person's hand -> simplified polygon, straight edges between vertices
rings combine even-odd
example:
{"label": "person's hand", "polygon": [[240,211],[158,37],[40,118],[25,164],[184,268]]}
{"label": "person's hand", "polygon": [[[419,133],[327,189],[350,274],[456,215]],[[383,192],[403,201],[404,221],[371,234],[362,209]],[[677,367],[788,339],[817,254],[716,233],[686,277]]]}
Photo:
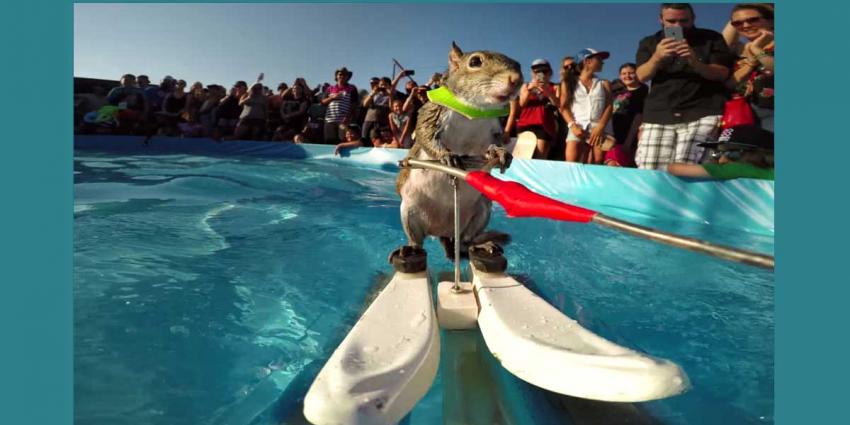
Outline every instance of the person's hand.
{"label": "person's hand", "polygon": [[581,126],[577,125],[570,126],[570,130],[573,134],[574,135],[579,138],[584,138],[585,136],[585,131]]}
{"label": "person's hand", "polygon": [[543,94],[545,89],[545,85],[542,81],[538,81],[536,79],[529,83],[529,90],[539,94]]}
{"label": "person's hand", "polygon": [[690,45],[686,41],[682,40],[676,48],[676,54],[681,58],[686,60],[689,65],[693,66],[697,65],[699,61],[695,53]]}
{"label": "person's hand", "polygon": [[771,43],[774,39],[774,33],[768,30],[762,29],[759,36],[751,42],[754,46],[760,48],[758,49],[763,49]]}
{"label": "person's hand", "polygon": [[335,156],[339,156],[342,148],[341,145],[343,144],[337,144],[334,149],[334,154]]}
{"label": "person's hand", "polygon": [[676,56],[676,51],[680,44],[680,42],[672,38],[664,38],[657,44],[655,52],[653,55],[658,61],[665,60]]}
{"label": "person's hand", "polygon": [[759,65],[758,59],[755,59],[756,54],[753,50],[753,43],[746,43],[742,52],[742,62],[750,66],[755,67]]}
{"label": "person's hand", "polygon": [[508,133],[507,131],[502,133],[502,145],[505,146],[509,144],[511,140],[511,136],[509,131]]}
{"label": "person's hand", "polygon": [[540,84],[541,88],[541,92],[547,97],[554,96],[555,94],[554,88],[549,84],[541,81]]}
{"label": "person's hand", "polygon": [[592,130],[587,142],[592,146],[596,146],[602,144],[604,140],[604,130],[601,126],[597,126]]}

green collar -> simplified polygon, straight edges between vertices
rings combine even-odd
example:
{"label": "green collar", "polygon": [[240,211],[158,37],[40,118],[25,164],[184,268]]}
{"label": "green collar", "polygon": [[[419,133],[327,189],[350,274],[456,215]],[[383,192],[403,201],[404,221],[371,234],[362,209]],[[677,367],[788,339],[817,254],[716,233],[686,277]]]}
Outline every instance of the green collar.
{"label": "green collar", "polygon": [[509,107],[505,107],[494,109],[479,109],[461,102],[447,87],[443,86],[436,89],[430,90],[427,93],[428,99],[432,102],[450,109],[461,114],[469,119],[496,118],[509,115]]}

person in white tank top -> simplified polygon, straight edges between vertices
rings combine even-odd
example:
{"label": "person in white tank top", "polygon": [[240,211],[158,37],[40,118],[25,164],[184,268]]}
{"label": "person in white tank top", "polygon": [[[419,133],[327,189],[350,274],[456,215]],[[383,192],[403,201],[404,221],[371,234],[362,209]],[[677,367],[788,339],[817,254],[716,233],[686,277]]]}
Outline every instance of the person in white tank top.
{"label": "person in white tank top", "polygon": [[567,161],[601,164],[604,157],[603,145],[606,139],[613,137],[611,122],[613,107],[610,85],[608,81],[596,78],[595,74],[603,69],[604,59],[609,58],[609,53],[588,48],[581,51],[576,55],[576,64],[568,73],[562,84],[561,93],[566,94],[561,97],[560,111],[569,128],[566,144],[565,156]]}

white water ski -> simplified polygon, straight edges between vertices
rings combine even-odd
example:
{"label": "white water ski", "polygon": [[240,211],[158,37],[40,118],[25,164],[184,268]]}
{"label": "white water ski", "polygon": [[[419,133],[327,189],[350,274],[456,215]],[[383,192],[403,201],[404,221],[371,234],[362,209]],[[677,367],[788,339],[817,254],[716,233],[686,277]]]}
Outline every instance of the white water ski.
{"label": "white water ski", "polygon": [[587,330],[514,279],[503,273],[485,273],[473,269],[473,283],[478,297],[480,309],[478,323],[489,350],[508,371],[527,382],[557,393],[589,399],[616,402],[637,402],[659,399],[679,394],[689,389],[689,380],[680,367],[669,360],[655,358],[615,344]]}
{"label": "white water ski", "polygon": [[375,299],[331,356],[312,384],[304,400],[304,415],[313,425],[365,425],[394,424],[401,420],[427,392],[434,380],[439,364],[440,351],[439,328],[435,312],[430,281],[427,272],[406,274],[398,272]]}

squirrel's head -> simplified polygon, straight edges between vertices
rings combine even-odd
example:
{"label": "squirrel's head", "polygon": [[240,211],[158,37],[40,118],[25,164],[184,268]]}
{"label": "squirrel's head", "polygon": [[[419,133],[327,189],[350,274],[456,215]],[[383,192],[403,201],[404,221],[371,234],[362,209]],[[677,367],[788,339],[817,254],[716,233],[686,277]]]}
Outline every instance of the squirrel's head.
{"label": "squirrel's head", "polygon": [[465,54],[453,41],[449,55],[447,76],[444,80],[444,85],[459,99],[468,104],[483,108],[502,107],[506,105],[517,96],[523,82],[521,67],[516,61],[500,53],[489,51],[473,51]]}

